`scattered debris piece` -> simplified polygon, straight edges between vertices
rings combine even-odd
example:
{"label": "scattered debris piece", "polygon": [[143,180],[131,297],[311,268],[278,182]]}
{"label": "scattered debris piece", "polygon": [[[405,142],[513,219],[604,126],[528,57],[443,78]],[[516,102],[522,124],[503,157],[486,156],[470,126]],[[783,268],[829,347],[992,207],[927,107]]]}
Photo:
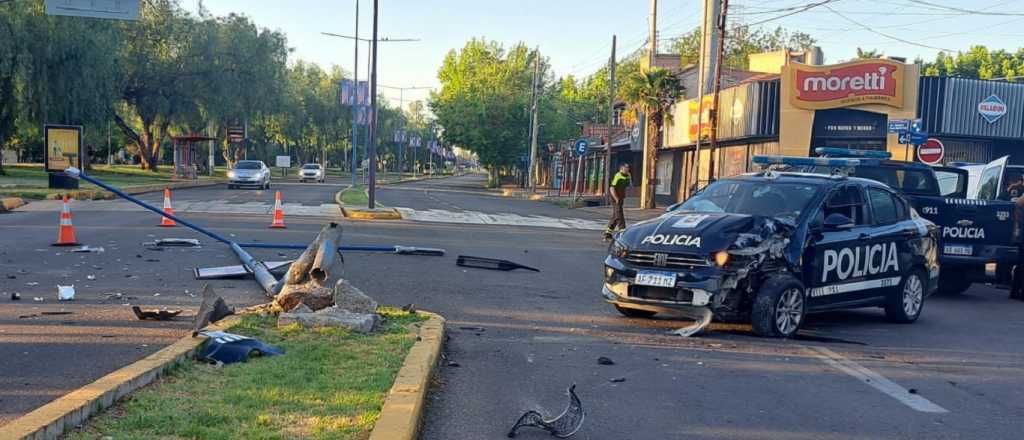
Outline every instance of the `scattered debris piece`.
{"label": "scattered debris piece", "polygon": [[122,299],[123,295],[121,292],[113,292],[111,293],[105,293],[102,295],[108,296],[107,300]]}
{"label": "scattered debris piece", "polygon": [[16,293],[11,293],[10,299],[13,301],[19,301],[21,298],[20,294],[15,292]]}
{"label": "scattered debris piece", "polygon": [[205,331],[200,333],[210,338],[208,339],[199,358],[222,364],[228,364],[247,361],[251,356],[272,356],[286,354],[283,350],[266,344],[258,340],[244,336],[220,331]]}
{"label": "scattered debris piece", "polygon": [[417,313],[416,305],[413,303],[409,303],[401,308],[401,310],[408,313],[413,314]]}
{"label": "scattered debris piece", "polygon": [[69,301],[74,299],[75,293],[74,285],[66,286],[62,286],[58,285],[58,300],[63,301]]}
{"label": "scattered debris piece", "polygon": [[55,316],[64,315],[70,315],[74,312],[61,310],[62,311],[48,311],[40,312],[41,315]]}
{"label": "scattered debris piece", "polygon": [[193,338],[197,335],[200,330],[211,323],[216,322],[226,317],[235,313],[234,309],[228,307],[223,299],[215,293],[212,287],[208,285],[204,285],[202,294],[203,300],[193,323]]}
{"label": "scattered debris piece", "polygon": [[143,261],[148,262],[154,263],[157,262],[161,262],[159,261],[161,260],[157,259],[149,258],[151,259],[146,259]]}
{"label": "scattered debris piece", "polygon": [[456,361],[452,360],[447,362],[447,366],[452,367],[458,367],[462,366]]}
{"label": "scattered debris piece", "polygon": [[576,386],[574,384],[567,389],[570,400],[568,405],[561,415],[550,420],[545,420],[542,414],[536,411],[530,410],[523,414],[517,421],[508,434],[508,438],[513,438],[518,434],[518,430],[523,427],[528,427],[537,428],[546,431],[556,437],[563,438],[567,438],[575,434],[581,427],[585,418],[585,413],[580,400],[574,391]]}
{"label": "scattered debris piece", "polygon": [[84,245],[79,247],[71,249],[70,252],[75,253],[101,253],[105,251],[104,247],[98,246],[94,246]]}
{"label": "scattered debris piece", "polygon": [[36,302],[43,302],[44,300],[44,298],[40,297],[35,297],[32,299]]}
{"label": "scattered debris piece", "polygon": [[915,388],[910,388],[909,390],[908,388],[908,393],[913,394],[918,394],[918,390]]}
{"label": "scattered debris piece", "polygon": [[477,332],[482,332],[486,331],[486,329],[482,327],[472,326],[459,326],[460,330],[463,330]]}
{"label": "scattered debris piece", "polygon": [[607,357],[602,356],[597,359],[597,363],[600,365],[614,365],[615,363],[614,361]]}
{"label": "scattered debris piece", "polygon": [[457,266],[478,268],[494,270],[509,271],[517,269],[522,269],[537,272],[541,270],[523,265],[506,260],[461,255],[457,257]]}
{"label": "scattered debris piece", "polygon": [[621,383],[626,381],[626,378],[624,377],[617,377],[610,379],[610,382],[615,383]]}
{"label": "scattered debris piece", "polygon": [[28,282],[27,281],[26,286],[36,286],[40,284],[37,282]]}
{"label": "scattered debris piece", "polygon": [[191,247],[196,248],[201,246],[198,239],[182,238],[165,238],[161,239],[158,239],[152,242],[143,243],[144,246],[154,246],[161,247],[159,246],[186,247]]}
{"label": "scattered debris piece", "polygon": [[29,314],[27,315],[20,315],[19,314],[18,319],[25,319],[37,317],[39,316],[36,314]]}
{"label": "scattered debris piece", "polygon": [[87,280],[96,280],[96,276],[94,275],[87,275]]}
{"label": "scattered debris piece", "polygon": [[[225,266],[204,268],[196,267],[193,271],[195,279],[200,280],[223,279],[247,277],[252,276],[252,272],[247,269],[244,265],[233,265],[231,266]],[[272,261],[264,262],[268,270],[273,272],[289,266],[293,260],[287,261]]]}
{"label": "scattered debris piece", "polygon": [[14,275],[6,275],[7,279],[15,279],[18,278]]}
{"label": "scattered debris piece", "polygon": [[702,308],[689,315],[686,311],[681,312],[685,314],[696,321],[692,325],[674,330],[669,332],[671,334],[684,337],[689,337],[700,333],[710,324],[714,313],[709,309],[705,308]]}
{"label": "scattered debris piece", "polygon": [[336,282],[334,290],[333,301],[335,306],[353,313],[371,314],[376,313],[378,303],[373,299],[354,286],[345,279],[341,278]]}
{"label": "scattered debris piece", "polygon": [[131,308],[138,320],[169,320],[183,312],[180,310],[152,309],[144,310],[137,306],[132,306]]}

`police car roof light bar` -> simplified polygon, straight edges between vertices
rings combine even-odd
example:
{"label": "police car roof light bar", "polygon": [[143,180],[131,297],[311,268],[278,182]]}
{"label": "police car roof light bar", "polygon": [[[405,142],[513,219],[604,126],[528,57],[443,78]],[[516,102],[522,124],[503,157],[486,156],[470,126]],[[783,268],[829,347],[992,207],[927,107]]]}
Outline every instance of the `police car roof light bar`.
{"label": "police car roof light bar", "polygon": [[840,158],[808,157],[776,156],[769,156],[755,155],[752,159],[753,163],[764,166],[777,165],[804,166],[852,167],[860,165],[864,162],[859,159]]}
{"label": "police car roof light bar", "polygon": [[865,150],[831,147],[817,147],[814,151],[818,154],[827,157],[835,157],[839,158],[844,157],[849,158],[854,157],[883,159],[891,159],[892,155],[889,151]]}

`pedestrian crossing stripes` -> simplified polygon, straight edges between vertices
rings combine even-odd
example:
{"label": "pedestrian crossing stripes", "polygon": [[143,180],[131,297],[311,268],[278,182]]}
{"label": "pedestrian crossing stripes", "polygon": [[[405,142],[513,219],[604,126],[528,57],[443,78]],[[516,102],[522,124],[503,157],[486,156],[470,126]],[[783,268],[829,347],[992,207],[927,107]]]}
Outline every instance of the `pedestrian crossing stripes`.
{"label": "pedestrian crossing stripes", "polygon": [[541,227],[567,229],[588,230],[605,230],[605,222],[593,220],[568,218],[558,218],[542,216],[526,216],[510,213],[486,213],[475,211],[452,211],[436,209],[422,210],[400,207],[396,208],[402,215],[403,219],[424,222],[515,226]]}
{"label": "pedestrian crossing stripes", "polygon": [[[262,202],[231,203],[226,200],[198,201],[186,201],[174,200],[175,213],[249,214],[258,215],[271,215],[274,207],[273,203]],[[341,217],[340,207],[333,203],[326,203],[318,205],[308,205],[283,203],[284,216],[314,217]],[[119,200],[111,201],[89,201],[75,202],[74,209],[82,212],[95,211],[144,211],[144,209],[130,202]],[[59,210],[60,201],[37,201],[20,208],[23,211],[54,211]]]}

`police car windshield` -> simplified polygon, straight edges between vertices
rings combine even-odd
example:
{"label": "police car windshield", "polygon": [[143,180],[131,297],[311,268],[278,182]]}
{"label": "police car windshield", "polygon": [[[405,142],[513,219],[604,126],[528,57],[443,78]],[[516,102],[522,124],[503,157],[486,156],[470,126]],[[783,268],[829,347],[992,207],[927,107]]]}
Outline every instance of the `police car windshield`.
{"label": "police car windshield", "polygon": [[771,183],[736,180],[723,180],[713,183],[681,205],[678,209],[683,211],[717,213],[728,213],[767,216],[795,220],[805,211],[818,190],[818,186],[798,183]]}

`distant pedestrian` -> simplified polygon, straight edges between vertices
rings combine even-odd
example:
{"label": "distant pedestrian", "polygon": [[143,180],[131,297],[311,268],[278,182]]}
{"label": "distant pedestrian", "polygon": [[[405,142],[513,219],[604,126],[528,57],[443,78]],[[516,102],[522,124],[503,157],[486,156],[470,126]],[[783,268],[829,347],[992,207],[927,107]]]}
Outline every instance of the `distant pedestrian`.
{"label": "distant pedestrian", "polygon": [[631,183],[630,166],[627,162],[619,166],[619,171],[614,176],[611,181],[609,191],[612,203],[612,215],[604,234],[604,238],[608,240],[612,239],[612,234],[618,230],[624,230],[626,226],[623,209],[624,202],[627,190]]}

